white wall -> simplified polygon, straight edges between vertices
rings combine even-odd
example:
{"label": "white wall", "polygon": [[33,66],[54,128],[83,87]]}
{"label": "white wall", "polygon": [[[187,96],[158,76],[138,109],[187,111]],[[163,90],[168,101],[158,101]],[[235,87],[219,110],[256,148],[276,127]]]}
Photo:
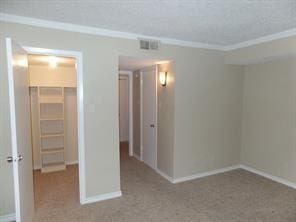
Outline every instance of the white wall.
{"label": "white wall", "polygon": [[243,164],[272,175],[283,178],[291,182],[296,183],[296,107],[296,59],[285,59],[261,64],[244,66],[244,88],[243,121],[243,132],[241,158]]}

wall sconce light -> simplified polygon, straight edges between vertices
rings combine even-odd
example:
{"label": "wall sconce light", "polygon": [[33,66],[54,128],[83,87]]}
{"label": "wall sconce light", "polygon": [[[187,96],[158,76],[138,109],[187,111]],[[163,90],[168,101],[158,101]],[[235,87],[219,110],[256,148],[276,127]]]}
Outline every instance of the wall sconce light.
{"label": "wall sconce light", "polygon": [[162,86],[166,86],[167,82],[167,72],[160,72],[159,75],[159,79],[160,83]]}

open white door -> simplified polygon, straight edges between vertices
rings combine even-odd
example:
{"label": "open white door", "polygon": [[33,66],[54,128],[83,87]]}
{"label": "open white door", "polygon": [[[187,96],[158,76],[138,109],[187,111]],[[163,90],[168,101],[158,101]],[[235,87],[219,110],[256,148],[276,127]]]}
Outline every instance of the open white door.
{"label": "open white door", "polygon": [[156,81],[156,67],[151,67],[153,68],[147,69],[142,71],[142,158],[144,162],[152,168],[156,170],[157,164],[157,138],[156,106],[157,102]]}
{"label": "open white door", "polygon": [[12,149],[12,157],[7,157],[7,161],[13,165],[15,200],[16,222],[32,222],[34,214],[33,178],[32,171],[32,155],[31,140],[30,117],[29,94],[29,83],[27,54],[25,50],[8,38],[6,40],[8,71],[9,94],[10,108],[11,133]]}

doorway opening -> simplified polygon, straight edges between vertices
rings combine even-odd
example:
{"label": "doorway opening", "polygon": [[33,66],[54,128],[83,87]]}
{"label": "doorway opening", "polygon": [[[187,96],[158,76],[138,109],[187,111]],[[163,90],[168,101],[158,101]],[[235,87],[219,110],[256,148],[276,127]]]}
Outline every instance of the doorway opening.
{"label": "doorway opening", "polygon": [[64,201],[71,202],[79,202],[79,186],[78,163],[78,148],[77,99],[76,62],[76,58],[56,56],[29,54],[28,59],[31,120],[31,128],[33,167],[33,172],[35,209],[44,211],[42,205],[54,206]]}
{"label": "doorway opening", "polygon": [[[56,206],[68,203],[66,198],[72,198],[75,203],[85,203],[84,140],[83,89],[82,74],[82,54],[78,52],[26,47],[20,46],[7,37],[6,42],[7,52],[11,125],[12,156],[7,159],[13,164],[16,221],[33,220],[34,214],[34,190],[35,195],[35,218],[40,211],[53,210]],[[69,192],[68,184],[73,185],[73,190]],[[79,166],[66,166],[70,164],[79,164]],[[34,179],[35,188],[33,184],[33,173]]]}
{"label": "doorway opening", "polygon": [[159,68],[160,64],[168,63],[168,60],[148,59],[137,58],[125,56],[119,56],[119,75],[118,79],[119,91],[119,130],[121,163],[126,162],[131,156],[141,161],[152,169],[157,170],[157,131],[158,127],[157,114],[158,106]]}
{"label": "doorway opening", "polygon": [[128,150],[129,155],[132,155],[132,150],[131,143],[129,143],[130,139],[130,130],[129,128],[131,125],[129,114],[130,108],[130,104],[131,106],[129,99],[131,90],[131,85],[129,72],[125,72],[121,71],[120,73],[119,71],[119,79],[118,77],[119,83],[118,82],[119,90],[119,138],[121,146]]}

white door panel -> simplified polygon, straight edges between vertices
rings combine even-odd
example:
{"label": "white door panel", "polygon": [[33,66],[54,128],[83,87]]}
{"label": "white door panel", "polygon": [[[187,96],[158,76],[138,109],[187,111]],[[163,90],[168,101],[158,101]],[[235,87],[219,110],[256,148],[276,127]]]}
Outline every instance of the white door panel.
{"label": "white door panel", "polygon": [[129,90],[128,77],[124,76],[120,76],[119,79],[119,108],[120,134],[120,141],[128,141],[129,139]]}
{"label": "white door panel", "polygon": [[142,71],[142,130],[143,130],[142,134],[143,156],[143,161],[148,165],[154,169],[156,169],[157,154],[156,131],[157,124],[156,121],[156,104],[157,100],[156,99],[156,68],[151,69]]}
{"label": "white door panel", "polygon": [[[14,179],[16,218],[17,222],[33,222],[34,208],[33,181],[31,135],[30,121],[29,90],[29,84],[27,60],[27,53],[18,45],[7,38],[6,41],[7,52],[8,70],[9,91],[10,109],[12,152],[12,159]],[[18,157],[22,155],[22,160]]]}

